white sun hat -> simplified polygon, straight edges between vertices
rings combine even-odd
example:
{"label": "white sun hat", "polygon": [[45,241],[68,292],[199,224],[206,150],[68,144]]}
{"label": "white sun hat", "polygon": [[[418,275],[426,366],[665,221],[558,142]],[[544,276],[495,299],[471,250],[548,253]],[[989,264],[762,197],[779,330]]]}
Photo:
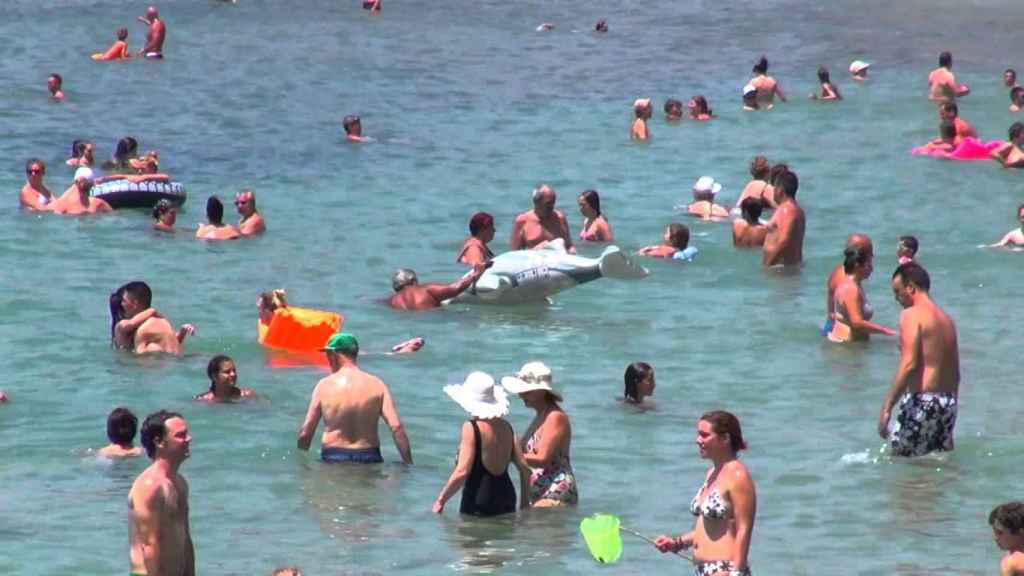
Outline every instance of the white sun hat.
{"label": "white sun hat", "polygon": [[523,365],[519,372],[514,376],[503,377],[500,384],[509,392],[516,394],[537,390],[544,390],[552,394],[558,401],[562,402],[562,397],[552,386],[552,372],[543,362],[530,362]]}
{"label": "white sun hat", "polygon": [[500,386],[496,385],[493,378],[484,372],[477,371],[469,374],[462,384],[447,385],[443,388],[444,392],[474,417],[485,419],[497,418],[507,415],[509,410],[509,402],[505,390]]}
{"label": "white sun hat", "polygon": [[703,194],[708,194],[715,195],[719,193],[722,187],[720,183],[716,182],[713,177],[707,176],[701,176],[693,186],[693,192]]}
{"label": "white sun hat", "polygon": [[859,60],[856,60],[851,63],[849,67],[849,71],[854,74],[862,70],[870,67],[870,63]]}

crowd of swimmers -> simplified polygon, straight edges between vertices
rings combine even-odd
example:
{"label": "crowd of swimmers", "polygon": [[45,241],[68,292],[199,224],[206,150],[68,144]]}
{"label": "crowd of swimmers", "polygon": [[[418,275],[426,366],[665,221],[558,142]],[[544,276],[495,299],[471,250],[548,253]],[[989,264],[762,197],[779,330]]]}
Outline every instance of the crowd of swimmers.
{"label": "crowd of swimmers", "polygon": [[[903,308],[896,329],[876,322],[863,285],[874,272],[874,248],[868,234],[850,234],[841,259],[827,279],[824,336],[834,343],[864,341],[875,335],[898,338],[900,359],[891,385],[881,400],[877,429],[894,456],[910,457],[952,450],[960,380],[959,351],[955,323],[930,296],[930,276],[916,260],[919,244],[913,236],[900,236],[897,247],[898,266],[890,279],[892,294]],[[581,495],[571,461],[572,426],[550,367],[533,360],[499,382],[484,372],[471,372],[462,383],[446,386],[443,391],[469,415],[461,425],[458,459],[431,507],[440,515],[451,498],[461,491],[460,513],[472,516],[493,516],[527,508],[576,506]],[[183,415],[160,410],[144,419],[136,447],[137,418],[127,408],[117,407],[107,418],[108,445],[97,451],[106,458],[131,458],[146,453],[154,462],[138,476],[129,493],[130,559],[133,574],[194,574],[194,551],[188,523],[188,484],[178,470],[190,454],[191,436]],[[701,457],[711,464],[689,507],[694,519],[692,531],[658,537],[653,544],[662,552],[695,551],[695,575],[749,576],[748,558],[757,506],[755,483],[739,455],[746,445],[738,417],[718,409],[699,417],[694,438]],[[388,385],[359,367],[359,344],[353,333],[337,332],[322,346],[331,372],[316,384],[295,442],[300,450],[309,450],[322,422],[320,457],[324,462],[383,463],[377,424],[386,423],[402,462],[413,464],[412,447]],[[733,245],[740,249],[761,249],[763,266],[800,266],[807,217],[796,200],[800,178],[788,166],[757,155],[750,164],[751,179],[731,208],[714,202],[722,186],[711,176],[700,177],[692,187],[693,201],[678,210],[704,221],[732,221]],[[97,178],[93,143],[76,141],[67,165],[76,169],[72,184],[61,196],[53,195],[43,182],[46,166],[40,159],[29,159],[19,204],[27,210],[77,215],[111,211],[110,204],[89,194],[93,186],[113,179],[168,181],[155,150],[139,157],[137,140],[125,136],[103,168],[111,174]],[[197,330],[187,323],[177,328],[153,306],[150,286],[137,280],[120,287],[110,298],[112,345],[136,354],[181,354],[183,342]],[[473,269],[453,283],[420,283],[414,270],[402,267],[392,277],[391,307],[402,310],[431,309],[471,287],[496,257],[489,245],[496,233],[494,217],[482,211],[470,217],[468,234],[455,259]],[[541,249],[558,240],[570,254],[577,250],[567,217],[556,208],[556,192],[542,184],[532,192],[532,208],[514,217],[508,243],[510,250]],[[960,115],[956,100],[971,92],[953,76],[951,53],[943,52],[929,78],[929,99],[939,104],[940,138],[927,144],[930,149],[949,153],[977,133]],[[203,240],[226,240],[263,233],[267,228],[250,189],[235,194],[239,225],[225,224],[223,203],[214,195],[207,200],[206,219],[195,234]],[[988,517],[998,547],[1008,552],[1001,565],[1003,575],[1024,575],[1024,503],[1014,502],[997,506]],[[236,364],[228,355],[216,355],[208,363],[209,388],[193,396],[196,402],[235,402],[258,398],[256,391],[239,386]],[[769,110],[787,97],[761,57],[741,95],[743,111]],[[576,196],[582,222],[579,242],[610,243],[616,238],[596,190],[588,189]],[[676,222],[666,226],[661,243],[639,249],[639,256],[691,260],[696,256],[687,225]],[[652,365],[635,361],[624,372],[623,403],[647,409],[656,384]],[[663,106],[667,122],[714,120],[715,116],[705,96],[696,95],[685,105],[670,97]],[[138,19],[148,26],[141,57],[162,59],[166,28],[154,6]],[[1012,124],[1008,141],[991,153],[1005,167],[1024,167],[1024,123]],[[641,141],[651,138],[652,100],[636,99],[630,137]],[[510,393],[535,413],[524,434],[517,435],[507,420]],[[825,67],[820,67],[813,101],[840,101],[843,97]],[[154,230],[174,232],[177,208],[164,199],[153,208]],[[127,28],[118,28],[115,43],[94,60],[122,60],[130,57]],[[1018,227],[990,247],[1024,246],[1024,203],[1017,208]],[[1017,85],[1014,69],[1003,74],[1013,113],[1024,107],[1024,88]],[[276,292],[260,296],[260,322],[268,321],[285,302]],[[342,121],[348,142],[367,142],[359,116],[348,116]],[[857,59],[848,67],[853,81],[866,82],[870,64]],[[53,100],[64,100],[61,75],[51,73],[47,83]],[[392,349],[398,353],[416,351],[424,342],[415,338]],[[381,13],[381,0],[368,0],[362,5],[374,15]],[[518,471],[518,491],[507,470],[511,465]],[[274,574],[299,574],[298,568],[281,568]],[[608,22],[601,20],[594,31],[606,34]],[[545,22],[537,30],[550,31],[555,26]]]}

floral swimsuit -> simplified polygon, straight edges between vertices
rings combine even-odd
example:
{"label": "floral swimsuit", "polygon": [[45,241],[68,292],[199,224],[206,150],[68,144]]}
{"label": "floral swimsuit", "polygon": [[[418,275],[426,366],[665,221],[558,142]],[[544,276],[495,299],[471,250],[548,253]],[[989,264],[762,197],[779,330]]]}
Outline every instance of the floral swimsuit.
{"label": "floral swimsuit", "polygon": [[[578,494],[576,481],[568,453],[560,452],[550,464],[542,468],[532,468],[530,479],[530,498],[531,504],[541,500],[552,500],[567,505],[576,505],[578,500]],[[527,442],[525,449],[526,453],[537,454],[536,446],[540,439],[540,432],[536,431]]]}

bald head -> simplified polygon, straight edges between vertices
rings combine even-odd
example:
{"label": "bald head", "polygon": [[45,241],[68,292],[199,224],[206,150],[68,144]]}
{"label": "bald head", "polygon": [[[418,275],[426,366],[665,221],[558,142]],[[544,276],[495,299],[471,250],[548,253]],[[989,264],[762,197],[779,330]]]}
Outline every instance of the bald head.
{"label": "bald head", "polygon": [[532,196],[535,211],[538,215],[543,217],[549,215],[553,212],[556,200],[556,193],[549,185],[541,185],[534,189]]}
{"label": "bald head", "polygon": [[154,6],[150,6],[147,8],[146,15],[147,19],[152,20],[150,21],[157,19],[159,16],[157,8]]}
{"label": "bald head", "polygon": [[873,243],[868,235],[859,233],[854,233],[848,237],[845,248],[848,249],[860,249],[867,250],[868,252],[873,254]]}

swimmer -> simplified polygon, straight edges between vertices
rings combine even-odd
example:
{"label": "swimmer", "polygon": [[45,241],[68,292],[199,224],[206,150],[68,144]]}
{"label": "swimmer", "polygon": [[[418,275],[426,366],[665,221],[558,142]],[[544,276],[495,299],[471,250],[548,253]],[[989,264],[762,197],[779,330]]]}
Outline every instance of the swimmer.
{"label": "swimmer", "polygon": [[47,83],[47,88],[51,95],[51,100],[58,102],[62,102],[65,98],[65,94],[62,90],[62,78],[60,74],[52,73],[48,76]]}
{"label": "swimmer", "polygon": [[43,183],[46,167],[42,160],[32,158],[27,161],[25,166],[26,176],[26,182],[21,189],[19,197],[19,203],[22,208],[31,211],[52,211],[55,198],[52,193]]}
{"label": "swimmer", "polygon": [[258,398],[257,394],[251,389],[237,386],[237,372],[234,360],[225,355],[217,355],[210,360],[207,367],[207,374],[210,379],[210,386],[208,391],[196,395],[193,400],[203,402],[231,402]]}
{"label": "swimmer", "polygon": [[1011,231],[1007,232],[999,242],[986,246],[989,247],[1000,247],[1019,246],[1024,247],[1024,204],[1020,204],[1017,210],[1017,216],[1020,227]]}
{"label": "swimmer", "polygon": [[990,156],[995,160],[1001,163],[1004,168],[1024,168],[1024,125],[1020,122],[1015,122],[1009,127],[1008,134],[1009,141],[991,152]]}
{"label": "swimmer", "polygon": [[842,98],[838,90],[830,80],[830,74],[827,68],[823,66],[819,66],[817,73],[820,84],[821,91],[820,95],[816,93],[810,93],[810,100],[831,101],[841,100]]}
{"label": "swimmer", "polygon": [[[750,84],[744,86],[742,93],[742,106],[743,111],[756,111],[760,109],[760,106],[757,99],[757,88]],[[770,105],[765,109],[771,109],[774,105]]]}
{"label": "swimmer", "polygon": [[[833,269],[827,279],[826,286],[826,320],[822,332],[822,336],[827,336],[831,331],[834,320],[835,290],[848,279],[845,273],[844,264],[840,264]],[[849,235],[844,248],[844,253],[851,249],[860,249],[870,254],[873,263],[873,244],[869,236],[865,234],[856,233]]]}
{"label": "swimmer", "polygon": [[906,264],[906,263],[914,261],[919,248],[918,240],[913,236],[909,235],[899,236],[896,253],[898,260],[898,265]]}
{"label": "swimmer", "polygon": [[763,247],[762,262],[764,266],[773,266],[781,264],[787,267],[800,265],[802,261],[802,249],[806,224],[804,211],[796,201],[795,197],[799,186],[798,176],[789,170],[778,175],[773,184],[777,208],[767,226],[768,230]]}
{"label": "swimmer", "polygon": [[870,65],[870,63],[858,60],[854,60],[849,67],[849,71],[853,80],[861,82],[868,80],[868,72]]}
{"label": "swimmer", "polygon": [[235,226],[223,223],[223,205],[216,196],[211,196],[207,202],[206,211],[208,223],[204,224],[200,224],[195,235],[197,239],[213,241],[230,240],[240,238],[241,234]]}
{"label": "swimmer", "polygon": [[1024,109],[1024,87],[1018,86],[1014,86],[1010,91],[1009,95],[1011,103],[1009,107],[1009,111],[1015,113],[1020,112],[1023,107]]}
{"label": "swimmer", "polygon": [[607,23],[605,19],[601,19],[596,22],[595,27],[595,31],[599,33],[607,33],[609,29]]}
{"label": "swimmer", "polygon": [[739,197],[733,210],[734,215],[740,209],[743,201],[749,198],[760,200],[763,208],[767,207],[773,207],[774,203],[770,201],[774,195],[774,191],[771,186],[769,180],[772,167],[770,165],[766,157],[759,155],[754,157],[750,164],[749,169],[752,179],[745,186]]}
{"label": "swimmer", "polygon": [[763,105],[768,109],[772,109],[776,95],[783,103],[787,100],[777,81],[767,73],[768,67],[768,62],[765,56],[762,56],[755,64],[752,69],[754,76],[749,83],[756,89],[758,103]]}
{"label": "swimmer", "polygon": [[166,27],[164,21],[160,19],[157,8],[153,6],[149,6],[146,11],[146,15],[138,17],[138,21],[147,25],[148,27],[146,43],[142,50],[138,54],[150,59],[163,59],[162,49],[166,34]]}
{"label": "swimmer", "polygon": [[952,71],[952,56],[950,52],[944,51],[939,56],[939,67],[930,72],[928,79],[929,89],[929,100],[941,103],[952,103],[956,98],[968,95],[971,91],[966,85],[958,84]]}
{"label": "swimmer", "polygon": [[103,163],[102,168],[107,171],[116,170],[128,170],[132,169],[131,160],[137,156],[138,150],[138,143],[134,137],[127,136],[120,139],[117,143],[115,151],[110,160]]}
{"label": "swimmer", "polygon": [[104,53],[92,54],[91,59],[98,61],[109,61],[114,60],[127,59],[131,57],[127,42],[128,32],[127,28],[122,27],[118,29],[116,33],[117,39],[111,47]]}
{"label": "swimmer", "polygon": [[650,98],[641,98],[634,101],[633,107],[635,115],[635,119],[631,127],[631,139],[636,140],[646,140],[651,136],[648,130],[647,121],[651,116],[652,112],[652,106]]}
{"label": "swimmer", "polygon": [[93,171],[87,167],[81,167],[76,170],[73,183],[57,201],[53,203],[52,211],[56,214],[67,215],[77,215],[107,213],[113,211],[112,207],[105,201],[99,198],[90,196],[90,192],[94,184],[94,178]]}
{"label": "swimmer", "polygon": [[113,459],[128,458],[142,456],[142,447],[133,446],[138,424],[136,416],[128,408],[117,407],[109,413],[106,426],[107,434],[110,444],[98,450],[98,456]]}
{"label": "swimmer", "polygon": [[645,398],[653,395],[656,386],[654,369],[651,365],[645,362],[634,362],[627,366],[624,376],[624,390],[623,401],[629,404],[638,405],[645,405]]}
{"label": "swimmer", "polygon": [[175,232],[174,225],[176,221],[177,212],[175,206],[166,198],[158,201],[152,211],[152,216],[154,220],[153,229],[158,231],[167,232]]}
{"label": "swimmer", "polygon": [[472,271],[466,274],[458,280],[450,284],[431,283],[420,285],[414,270],[404,268],[397,270],[393,276],[392,283],[394,293],[388,302],[391,307],[401,310],[424,310],[438,307],[446,300],[454,298],[473,285],[490,265],[492,261],[474,266]]}
{"label": "swimmer", "polygon": [[873,271],[873,251],[864,247],[847,248],[844,254],[844,272],[846,280],[837,287],[834,294],[834,311],[832,328],[827,336],[831,342],[866,341],[874,333],[892,336],[897,334],[893,329],[870,321],[874,311],[868,302],[861,283],[869,278]]}
{"label": "swimmer", "polygon": [[956,130],[955,146],[959,146],[966,137],[977,138],[977,133],[972,126],[958,115],[958,105],[954,102],[947,102],[939,105],[939,116],[941,121],[954,123]]}
{"label": "swimmer", "polygon": [[[676,258],[676,255],[692,248],[688,246],[690,234],[688,227],[680,223],[672,223],[666,227],[663,237],[664,243],[659,245],[648,246],[640,249],[637,253],[638,255],[659,258]],[[694,252],[697,250],[693,248]]]}
{"label": "swimmer", "polygon": [[741,217],[734,220],[732,226],[733,245],[737,248],[758,248],[763,246],[768,229],[759,220],[764,205],[759,198],[749,197],[741,203]]}
{"label": "swimmer", "polygon": [[94,162],[94,144],[90,142],[82,140],[74,140],[72,146],[72,157],[66,160],[66,165],[76,167],[91,167]]}
{"label": "swimmer", "polygon": [[1003,76],[1003,81],[1005,86],[1009,88],[1017,87],[1017,74],[1014,68],[1009,68],[1004,71]]}
{"label": "swimmer", "polygon": [[582,192],[577,200],[580,211],[584,217],[584,221],[580,234],[580,239],[589,242],[614,242],[614,237],[611,227],[606,218],[601,211],[599,193],[593,189]]}
{"label": "swimmer", "polygon": [[368,10],[371,16],[375,16],[379,14],[382,8],[382,0],[363,0],[362,5],[363,9]]}
{"label": "swimmer", "polygon": [[710,108],[706,99],[703,95],[696,95],[688,102],[687,106],[690,119],[696,121],[706,121],[710,120],[714,117],[713,112]]}
{"label": "swimmer", "polygon": [[485,212],[478,212],[472,216],[469,222],[469,229],[470,235],[463,243],[456,261],[469,266],[481,265],[494,258],[494,254],[487,245],[495,236],[495,228],[493,216]]}
{"label": "swimmer", "polygon": [[244,236],[252,236],[266,232],[265,222],[262,216],[257,210],[254,192],[248,188],[239,192],[235,195],[234,204],[240,216],[238,227],[239,232]]}
{"label": "swimmer", "polygon": [[122,286],[111,295],[109,304],[112,319],[111,338],[115,348],[130,350],[137,354],[165,353],[181,356],[181,345],[187,336],[195,333],[195,327],[190,324],[184,324],[176,332],[171,323],[155,309],[151,306],[152,292],[148,285],[141,281],[133,281]]}
{"label": "swimmer", "polygon": [[669,98],[665,102],[663,109],[665,114],[666,120],[671,123],[680,121],[683,117],[683,106],[681,101],[673,98]]}
{"label": "swimmer", "polygon": [[719,221],[729,217],[729,210],[723,206],[714,203],[715,197],[722,188],[721,184],[717,182],[711,176],[703,176],[696,181],[693,187],[692,192],[694,201],[687,206],[687,212],[691,215],[696,216],[703,220],[710,220]]}
{"label": "swimmer", "polygon": [[956,143],[957,133],[955,124],[948,121],[943,121],[939,127],[939,135],[940,137],[925,144],[918,149],[924,152],[940,152],[948,154],[953,152],[956,148]]}
{"label": "swimmer", "polygon": [[993,536],[998,548],[1006,552],[1000,563],[1000,575],[1005,576],[1024,576],[1024,502],[1007,502],[996,507],[989,513],[988,522],[993,531]]}
{"label": "swimmer", "polygon": [[362,136],[362,129],[360,116],[355,115],[348,115],[343,120],[343,127],[346,133],[346,140],[350,142],[367,142],[372,139]]}
{"label": "swimmer", "polygon": [[562,238],[568,253],[572,254],[576,252],[569,226],[565,215],[560,211],[555,209],[557,197],[554,189],[544,183],[533,190],[532,197],[533,209],[519,214],[514,220],[510,240],[510,246],[511,250],[534,249],[543,248],[549,242],[558,238]]}
{"label": "swimmer", "polygon": [[545,32],[549,31],[554,30],[556,26],[554,23],[544,22],[537,26],[536,31],[539,32]]}

